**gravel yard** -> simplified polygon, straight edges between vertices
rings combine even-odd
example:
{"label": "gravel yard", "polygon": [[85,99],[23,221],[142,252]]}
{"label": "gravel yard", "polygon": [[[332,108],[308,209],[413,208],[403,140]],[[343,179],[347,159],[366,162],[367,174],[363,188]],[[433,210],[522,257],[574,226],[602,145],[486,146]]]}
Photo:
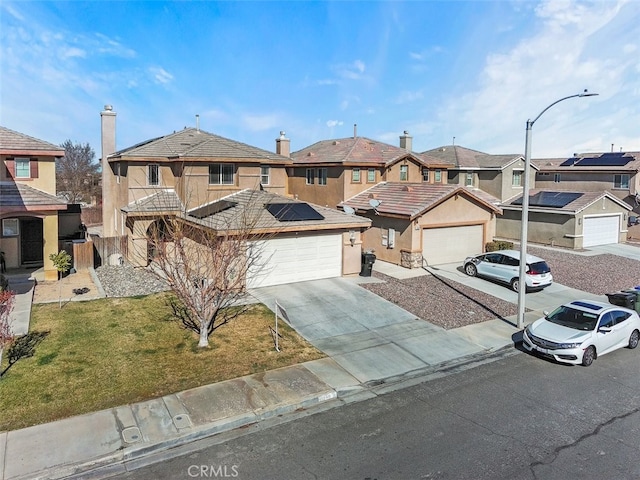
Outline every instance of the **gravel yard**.
{"label": "gravel yard", "polygon": [[138,267],[137,268],[130,265],[116,266],[105,265],[98,268],[95,271],[100,283],[104,290],[107,297],[127,297],[145,295],[166,291],[168,288],[167,284],[159,279],[146,268]]}
{"label": "gravel yard", "polygon": [[554,277],[554,282],[584,291],[599,295],[615,292],[624,289],[630,289],[640,284],[640,262],[630,259],[610,254],[587,256],[572,253],[568,251],[554,250],[531,247],[527,250],[532,254],[540,257],[546,260]]}
{"label": "gravel yard", "polygon": [[[363,287],[392,302],[421,318],[446,329],[454,328],[517,314],[517,305],[497,298],[448,279],[442,279],[430,275],[403,280],[392,278],[374,271],[373,276],[385,280],[385,283],[364,284]],[[599,295],[610,293],[640,285],[640,262],[610,254],[586,256],[567,251],[528,247],[529,253],[545,259],[550,267],[556,283]]]}

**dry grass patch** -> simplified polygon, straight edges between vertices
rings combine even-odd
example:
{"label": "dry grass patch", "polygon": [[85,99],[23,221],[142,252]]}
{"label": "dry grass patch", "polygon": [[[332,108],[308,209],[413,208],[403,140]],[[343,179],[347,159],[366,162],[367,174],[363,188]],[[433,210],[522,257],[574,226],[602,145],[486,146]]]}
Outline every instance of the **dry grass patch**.
{"label": "dry grass patch", "polygon": [[216,330],[210,338],[210,347],[202,350],[197,347],[197,335],[181,327],[173,317],[165,293],[145,297],[101,299],[89,302],[71,302],[60,309],[57,304],[33,305],[31,330],[51,332],[37,348],[34,356],[17,362],[0,380],[0,430],[13,430],[70,416],[140,401],[199,386],[316,359],[323,355],[282,322],[279,323],[281,352],[276,352],[269,329],[274,323],[274,314],[263,305],[254,305],[246,314],[235,321]]}

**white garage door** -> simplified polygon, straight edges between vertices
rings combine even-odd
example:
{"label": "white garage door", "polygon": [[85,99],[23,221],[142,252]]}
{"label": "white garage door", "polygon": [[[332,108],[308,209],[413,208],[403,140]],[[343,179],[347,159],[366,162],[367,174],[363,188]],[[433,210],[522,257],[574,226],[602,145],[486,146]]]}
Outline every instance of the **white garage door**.
{"label": "white garage door", "polygon": [[259,268],[247,274],[247,287],[252,288],[342,276],[342,234],[326,234],[326,235],[298,236],[279,237],[254,243],[260,254]]}
{"label": "white garage door", "polygon": [[483,253],[483,225],[472,225],[466,226],[423,229],[423,245],[422,243],[423,256],[429,265],[433,265],[457,262],[462,262],[466,256]]}
{"label": "white garage door", "polygon": [[586,247],[609,244],[618,243],[619,239],[619,233],[620,215],[613,216],[589,217],[584,217],[583,234],[583,247]]}

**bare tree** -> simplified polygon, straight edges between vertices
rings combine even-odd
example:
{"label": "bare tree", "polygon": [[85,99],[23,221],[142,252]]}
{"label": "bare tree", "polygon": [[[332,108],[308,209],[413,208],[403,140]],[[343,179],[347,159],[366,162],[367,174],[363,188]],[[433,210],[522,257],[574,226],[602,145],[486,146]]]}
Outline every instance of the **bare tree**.
{"label": "bare tree", "polygon": [[228,214],[214,215],[215,220],[201,221],[183,214],[160,219],[153,223],[148,231],[148,241],[153,253],[152,270],[167,282],[181,305],[173,305],[174,311],[185,327],[199,334],[198,347],[208,347],[209,336],[218,328],[245,313],[248,307],[241,301],[245,295],[247,274],[259,275],[268,259],[263,256],[262,242],[274,233],[274,225],[265,225],[264,206],[257,200],[251,200],[249,204],[229,208]]}
{"label": "bare tree", "polygon": [[97,195],[99,188],[96,181],[98,177],[99,165],[95,160],[95,153],[88,143],[84,144],[75,144],[70,140],[66,140],[61,146],[65,151],[65,156],[56,162],[56,178],[57,192],[65,195],[70,203],[79,203],[83,201],[89,202],[92,197]]}
{"label": "bare tree", "polygon": [[4,290],[0,292],[0,366],[1,364],[4,350],[14,342],[15,338],[11,328],[10,315],[14,305],[15,293],[12,291]]}

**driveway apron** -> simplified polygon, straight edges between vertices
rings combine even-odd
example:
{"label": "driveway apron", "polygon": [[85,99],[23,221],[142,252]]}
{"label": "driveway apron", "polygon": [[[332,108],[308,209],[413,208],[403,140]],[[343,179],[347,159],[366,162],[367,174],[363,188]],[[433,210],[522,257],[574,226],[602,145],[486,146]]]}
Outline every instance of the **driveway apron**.
{"label": "driveway apron", "polygon": [[448,331],[423,320],[346,279],[334,278],[253,289],[249,293],[274,311],[276,302],[284,309],[292,327],[315,347],[331,357],[343,368],[362,383],[388,378],[427,368],[456,358],[485,351],[485,347],[476,344],[454,331]]}

